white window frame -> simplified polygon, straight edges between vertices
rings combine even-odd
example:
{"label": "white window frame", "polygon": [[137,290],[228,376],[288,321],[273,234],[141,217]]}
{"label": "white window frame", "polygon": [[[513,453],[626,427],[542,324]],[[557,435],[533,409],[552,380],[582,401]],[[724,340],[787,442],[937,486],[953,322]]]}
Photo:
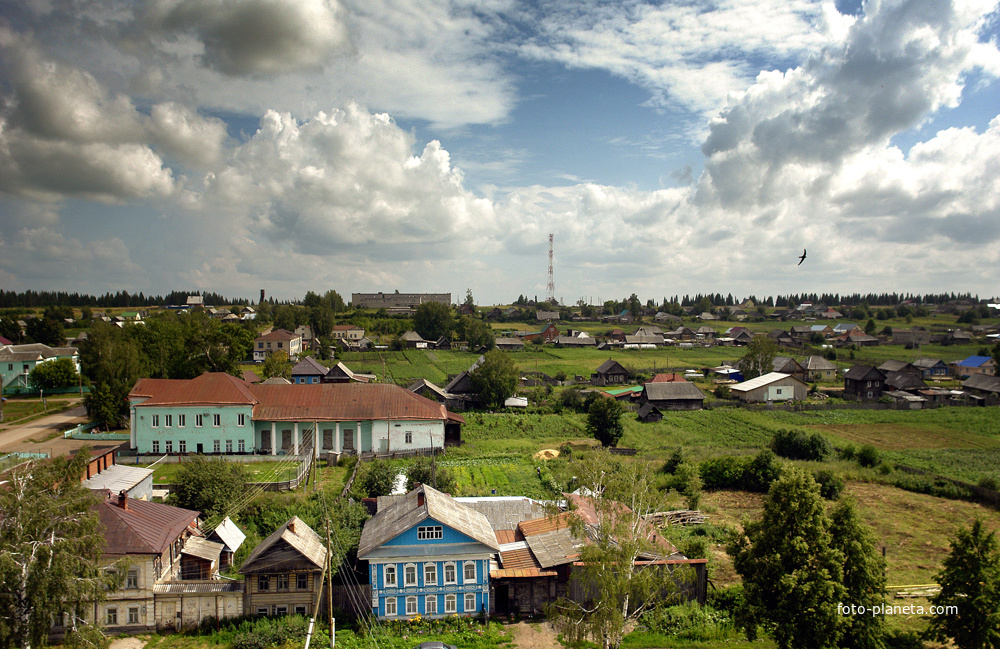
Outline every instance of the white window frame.
{"label": "white window frame", "polygon": [[424,586],[432,586],[437,585],[437,564],[428,562],[424,564]]}
{"label": "white window frame", "polygon": [[173,441],[171,440],[166,440],[165,443],[165,453],[169,453],[167,454],[173,453]]}
{"label": "white window frame", "polygon": [[221,451],[221,440],[215,439],[217,440],[213,440],[213,452],[216,453],[220,453]]}
{"label": "white window frame", "polygon": [[158,414],[154,414],[152,415],[151,416],[151,426],[155,428],[159,427],[159,416]]}
{"label": "white window frame", "polygon": [[125,589],[130,590],[139,589],[139,570],[136,568],[128,570],[126,577]]}
{"label": "white window frame", "polygon": [[443,526],[419,526],[417,535],[419,540],[443,539]]}
{"label": "white window frame", "polygon": [[239,426],[245,426],[245,413],[238,413],[237,418],[238,427]]}
{"label": "white window frame", "polygon": [[394,564],[387,564],[383,566],[383,581],[385,587],[398,587],[398,570]]}
{"label": "white window frame", "polygon": [[233,450],[233,440],[229,439],[227,440],[226,441],[226,453],[228,454],[232,454]]}
{"label": "white window frame", "polygon": [[404,443],[408,444],[412,444],[413,442],[413,433],[410,431],[406,431],[404,435]]}
{"label": "white window frame", "polygon": [[397,616],[397,597],[387,597],[385,601],[385,616]]}
{"label": "white window frame", "polygon": [[425,615],[437,615],[437,595],[426,595],[425,598]]}
{"label": "white window frame", "polygon": [[160,445],[159,440],[153,440],[152,443],[152,452],[155,453],[159,453],[160,451]]}
{"label": "white window frame", "polygon": [[172,427],[173,418],[172,414],[165,414],[164,417],[164,427]]}
{"label": "white window frame", "polygon": [[[477,580],[477,569],[475,561],[466,561],[463,565],[463,583],[475,583]],[[470,568],[472,574],[471,579],[469,576]]]}
{"label": "white window frame", "polygon": [[221,414],[217,413],[213,414],[213,427],[221,427]]}
{"label": "white window frame", "polygon": [[[446,562],[444,565],[444,584],[457,584],[457,570],[456,566],[454,562]],[[451,572],[451,579],[449,579],[449,572]]]}
{"label": "white window frame", "polygon": [[457,595],[453,594],[445,594],[445,614],[453,613],[457,613]]}
{"label": "white window frame", "polygon": [[203,423],[204,415],[202,414],[196,414],[195,417],[195,427],[198,428],[203,427]]}
{"label": "white window frame", "polygon": [[404,564],[404,586],[416,586],[418,583],[418,573],[416,564],[412,563]]}
{"label": "white window frame", "polygon": [[129,607],[127,614],[127,624],[140,624],[140,610],[138,606],[134,607]]}
{"label": "white window frame", "polygon": [[181,453],[186,453],[186,440],[178,440],[178,452]]}
{"label": "white window frame", "polygon": [[417,596],[407,596],[405,599],[405,612],[407,616],[419,614],[418,601]]}
{"label": "white window frame", "polygon": [[185,427],[186,425],[186,415],[184,414],[178,414],[178,427]]}
{"label": "white window frame", "polygon": [[469,613],[475,612],[476,608],[476,598],[475,593],[466,593],[464,599],[464,612]]}
{"label": "white window frame", "polygon": [[239,439],[238,442],[238,452],[243,453],[245,452],[245,440],[243,439]]}

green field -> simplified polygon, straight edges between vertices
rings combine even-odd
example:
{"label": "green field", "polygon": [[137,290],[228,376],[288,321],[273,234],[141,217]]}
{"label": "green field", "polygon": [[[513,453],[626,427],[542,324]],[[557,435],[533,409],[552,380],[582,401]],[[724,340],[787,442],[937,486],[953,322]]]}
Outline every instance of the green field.
{"label": "green field", "polygon": [[[249,462],[244,464],[250,474],[250,481],[255,482],[281,482],[291,480],[295,478],[299,469],[298,463],[284,462]],[[153,480],[155,484],[171,484],[175,482],[178,473],[182,467],[182,462],[159,463],[154,467]]]}

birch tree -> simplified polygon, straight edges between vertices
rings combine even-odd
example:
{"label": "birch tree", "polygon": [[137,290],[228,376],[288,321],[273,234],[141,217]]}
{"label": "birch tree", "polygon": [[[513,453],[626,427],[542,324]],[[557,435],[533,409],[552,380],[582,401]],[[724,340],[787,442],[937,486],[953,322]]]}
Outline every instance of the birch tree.
{"label": "birch tree", "polygon": [[562,598],[549,607],[548,612],[556,626],[572,640],[590,639],[607,649],[618,649],[630,627],[643,613],[678,596],[681,585],[693,579],[693,574],[670,571],[666,565],[648,565],[650,561],[668,558],[672,549],[644,519],[644,515],[662,510],[662,493],[654,486],[653,471],[644,463],[615,461],[608,452],[602,452],[574,467],[584,489],[587,512],[573,517],[571,525],[576,538],[587,540],[580,550],[579,564],[574,566],[571,579],[577,591],[587,594],[578,601]]}
{"label": "birch tree", "polygon": [[90,458],[89,453],[82,451],[71,459],[60,457],[50,462],[32,461],[13,470],[0,479],[7,483],[0,486],[0,570],[0,647],[18,646],[25,649],[42,644],[49,632],[54,618],[69,613],[69,626],[75,629],[85,625],[83,614],[87,604],[103,599],[108,591],[117,588],[124,570],[109,571],[102,567],[101,558],[104,541],[97,513],[91,509],[97,498],[81,484],[80,479]]}

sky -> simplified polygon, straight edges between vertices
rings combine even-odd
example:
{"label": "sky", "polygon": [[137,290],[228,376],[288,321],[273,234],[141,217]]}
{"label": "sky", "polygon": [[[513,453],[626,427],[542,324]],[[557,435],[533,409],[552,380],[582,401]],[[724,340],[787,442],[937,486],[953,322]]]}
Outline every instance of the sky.
{"label": "sky", "polygon": [[456,303],[471,289],[478,305],[510,303],[520,295],[547,297],[549,233],[554,236],[554,296],[569,304],[638,296],[643,301],[706,293],[767,296],[798,293],[963,292],[996,297],[1000,245],[1000,14],[993,0],[659,0],[478,0],[0,0],[0,288],[90,292],[199,290],[246,298],[296,299],[313,292],[451,292]]}

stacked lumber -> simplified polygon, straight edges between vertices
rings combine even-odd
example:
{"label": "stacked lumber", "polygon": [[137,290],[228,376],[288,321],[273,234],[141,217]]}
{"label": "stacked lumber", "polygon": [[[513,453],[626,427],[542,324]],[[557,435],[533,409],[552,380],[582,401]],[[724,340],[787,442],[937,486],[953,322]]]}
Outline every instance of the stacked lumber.
{"label": "stacked lumber", "polygon": [[681,526],[703,524],[707,522],[708,517],[698,510],[672,510],[674,511],[657,512],[645,516],[646,520],[656,525],[683,525]]}

